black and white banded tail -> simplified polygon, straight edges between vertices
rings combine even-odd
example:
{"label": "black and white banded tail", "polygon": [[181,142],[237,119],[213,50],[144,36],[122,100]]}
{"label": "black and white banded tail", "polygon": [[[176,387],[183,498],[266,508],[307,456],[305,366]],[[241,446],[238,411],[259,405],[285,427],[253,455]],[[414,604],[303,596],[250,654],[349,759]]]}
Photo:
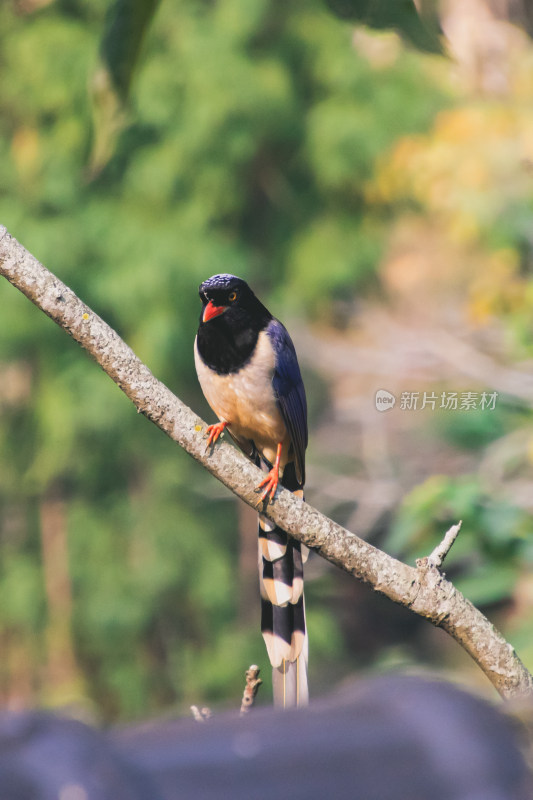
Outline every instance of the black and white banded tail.
{"label": "black and white banded tail", "polygon": [[[261,629],[272,667],[274,704],[284,708],[307,705],[308,699],[307,664],[308,658],[308,643],[305,614],[303,563],[307,560],[308,549],[279,528],[265,516],[259,514],[259,572],[261,596]],[[288,463],[280,482],[283,486],[303,498],[303,492],[296,479],[293,463]]]}

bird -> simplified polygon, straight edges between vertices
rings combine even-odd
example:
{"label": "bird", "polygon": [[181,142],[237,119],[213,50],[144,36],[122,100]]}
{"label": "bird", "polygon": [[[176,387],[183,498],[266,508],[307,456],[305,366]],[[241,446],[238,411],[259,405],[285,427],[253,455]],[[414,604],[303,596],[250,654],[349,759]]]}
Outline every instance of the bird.
{"label": "bird", "polygon": [[[306,394],[294,345],[285,326],[269,312],[244,280],[232,274],[222,273],[211,277],[198,286],[202,307],[194,348],[195,365],[202,392],[219,421],[207,427],[207,447],[213,446],[225,430],[248,457],[267,474],[256,488],[261,492],[260,507],[274,501],[278,484],[302,498],[305,481],[305,453],[308,441]],[[273,523],[263,514],[259,512],[259,544],[258,553],[261,606],[261,630],[272,667],[274,705],[286,708],[308,705],[307,673],[308,647],[303,589],[303,565],[308,555],[308,549]]]}

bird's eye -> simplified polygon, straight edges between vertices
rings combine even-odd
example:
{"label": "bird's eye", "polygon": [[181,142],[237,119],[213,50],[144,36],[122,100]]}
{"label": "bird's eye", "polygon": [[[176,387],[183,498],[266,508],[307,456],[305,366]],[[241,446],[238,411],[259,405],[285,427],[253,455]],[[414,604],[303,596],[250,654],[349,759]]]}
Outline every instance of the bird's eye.
{"label": "bird's eye", "polygon": [[230,302],[234,302],[235,301],[237,297],[237,293],[236,291],[232,291],[229,295],[228,298]]}

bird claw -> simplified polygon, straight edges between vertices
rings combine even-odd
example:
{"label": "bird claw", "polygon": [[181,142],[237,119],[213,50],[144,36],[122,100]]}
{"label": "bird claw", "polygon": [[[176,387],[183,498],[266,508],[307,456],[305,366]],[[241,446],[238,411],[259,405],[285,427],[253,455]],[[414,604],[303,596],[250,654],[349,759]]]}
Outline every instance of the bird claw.
{"label": "bird claw", "polygon": [[206,446],[206,452],[210,446],[215,444],[223,432],[225,428],[228,424],[227,422],[219,422],[212,425],[209,425],[206,430],[206,434],[208,435]]}
{"label": "bird claw", "polygon": [[261,496],[260,500],[261,504],[270,494],[270,502],[273,501],[279,481],[279,469],[273,467],[263,480],[258,484],[257,489],[258,490],[265,486],[266,487]]}

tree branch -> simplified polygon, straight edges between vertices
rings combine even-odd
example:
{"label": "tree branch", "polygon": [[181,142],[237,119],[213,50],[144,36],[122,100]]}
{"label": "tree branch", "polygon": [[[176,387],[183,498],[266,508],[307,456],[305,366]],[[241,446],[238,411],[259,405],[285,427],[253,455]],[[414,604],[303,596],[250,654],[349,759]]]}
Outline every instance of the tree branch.
{"label": "tree branch", "polygon": [[[449,633],[477,663],[501,695],[505,697],[533,692],[533,678],[523,665],[512,647],[481,612],[477,609],[431,564],[416,568],[403,564],[343,528],[286,490],[279,490],[274,504],[263,510],[265,514],[283,529],[333,563],[395,602],[408,608]],[[263,475],[243,454],[227,443],[216,445],[210,453],[205,451],[205,423],[176,397],[150,371],[112,329],[8,233],[4,226],[0,226],[0,273],[78,342],[89,353],[143,414],[152,421],[238,496],[251,506],[257,507],[258,497],[255,488]]]}

